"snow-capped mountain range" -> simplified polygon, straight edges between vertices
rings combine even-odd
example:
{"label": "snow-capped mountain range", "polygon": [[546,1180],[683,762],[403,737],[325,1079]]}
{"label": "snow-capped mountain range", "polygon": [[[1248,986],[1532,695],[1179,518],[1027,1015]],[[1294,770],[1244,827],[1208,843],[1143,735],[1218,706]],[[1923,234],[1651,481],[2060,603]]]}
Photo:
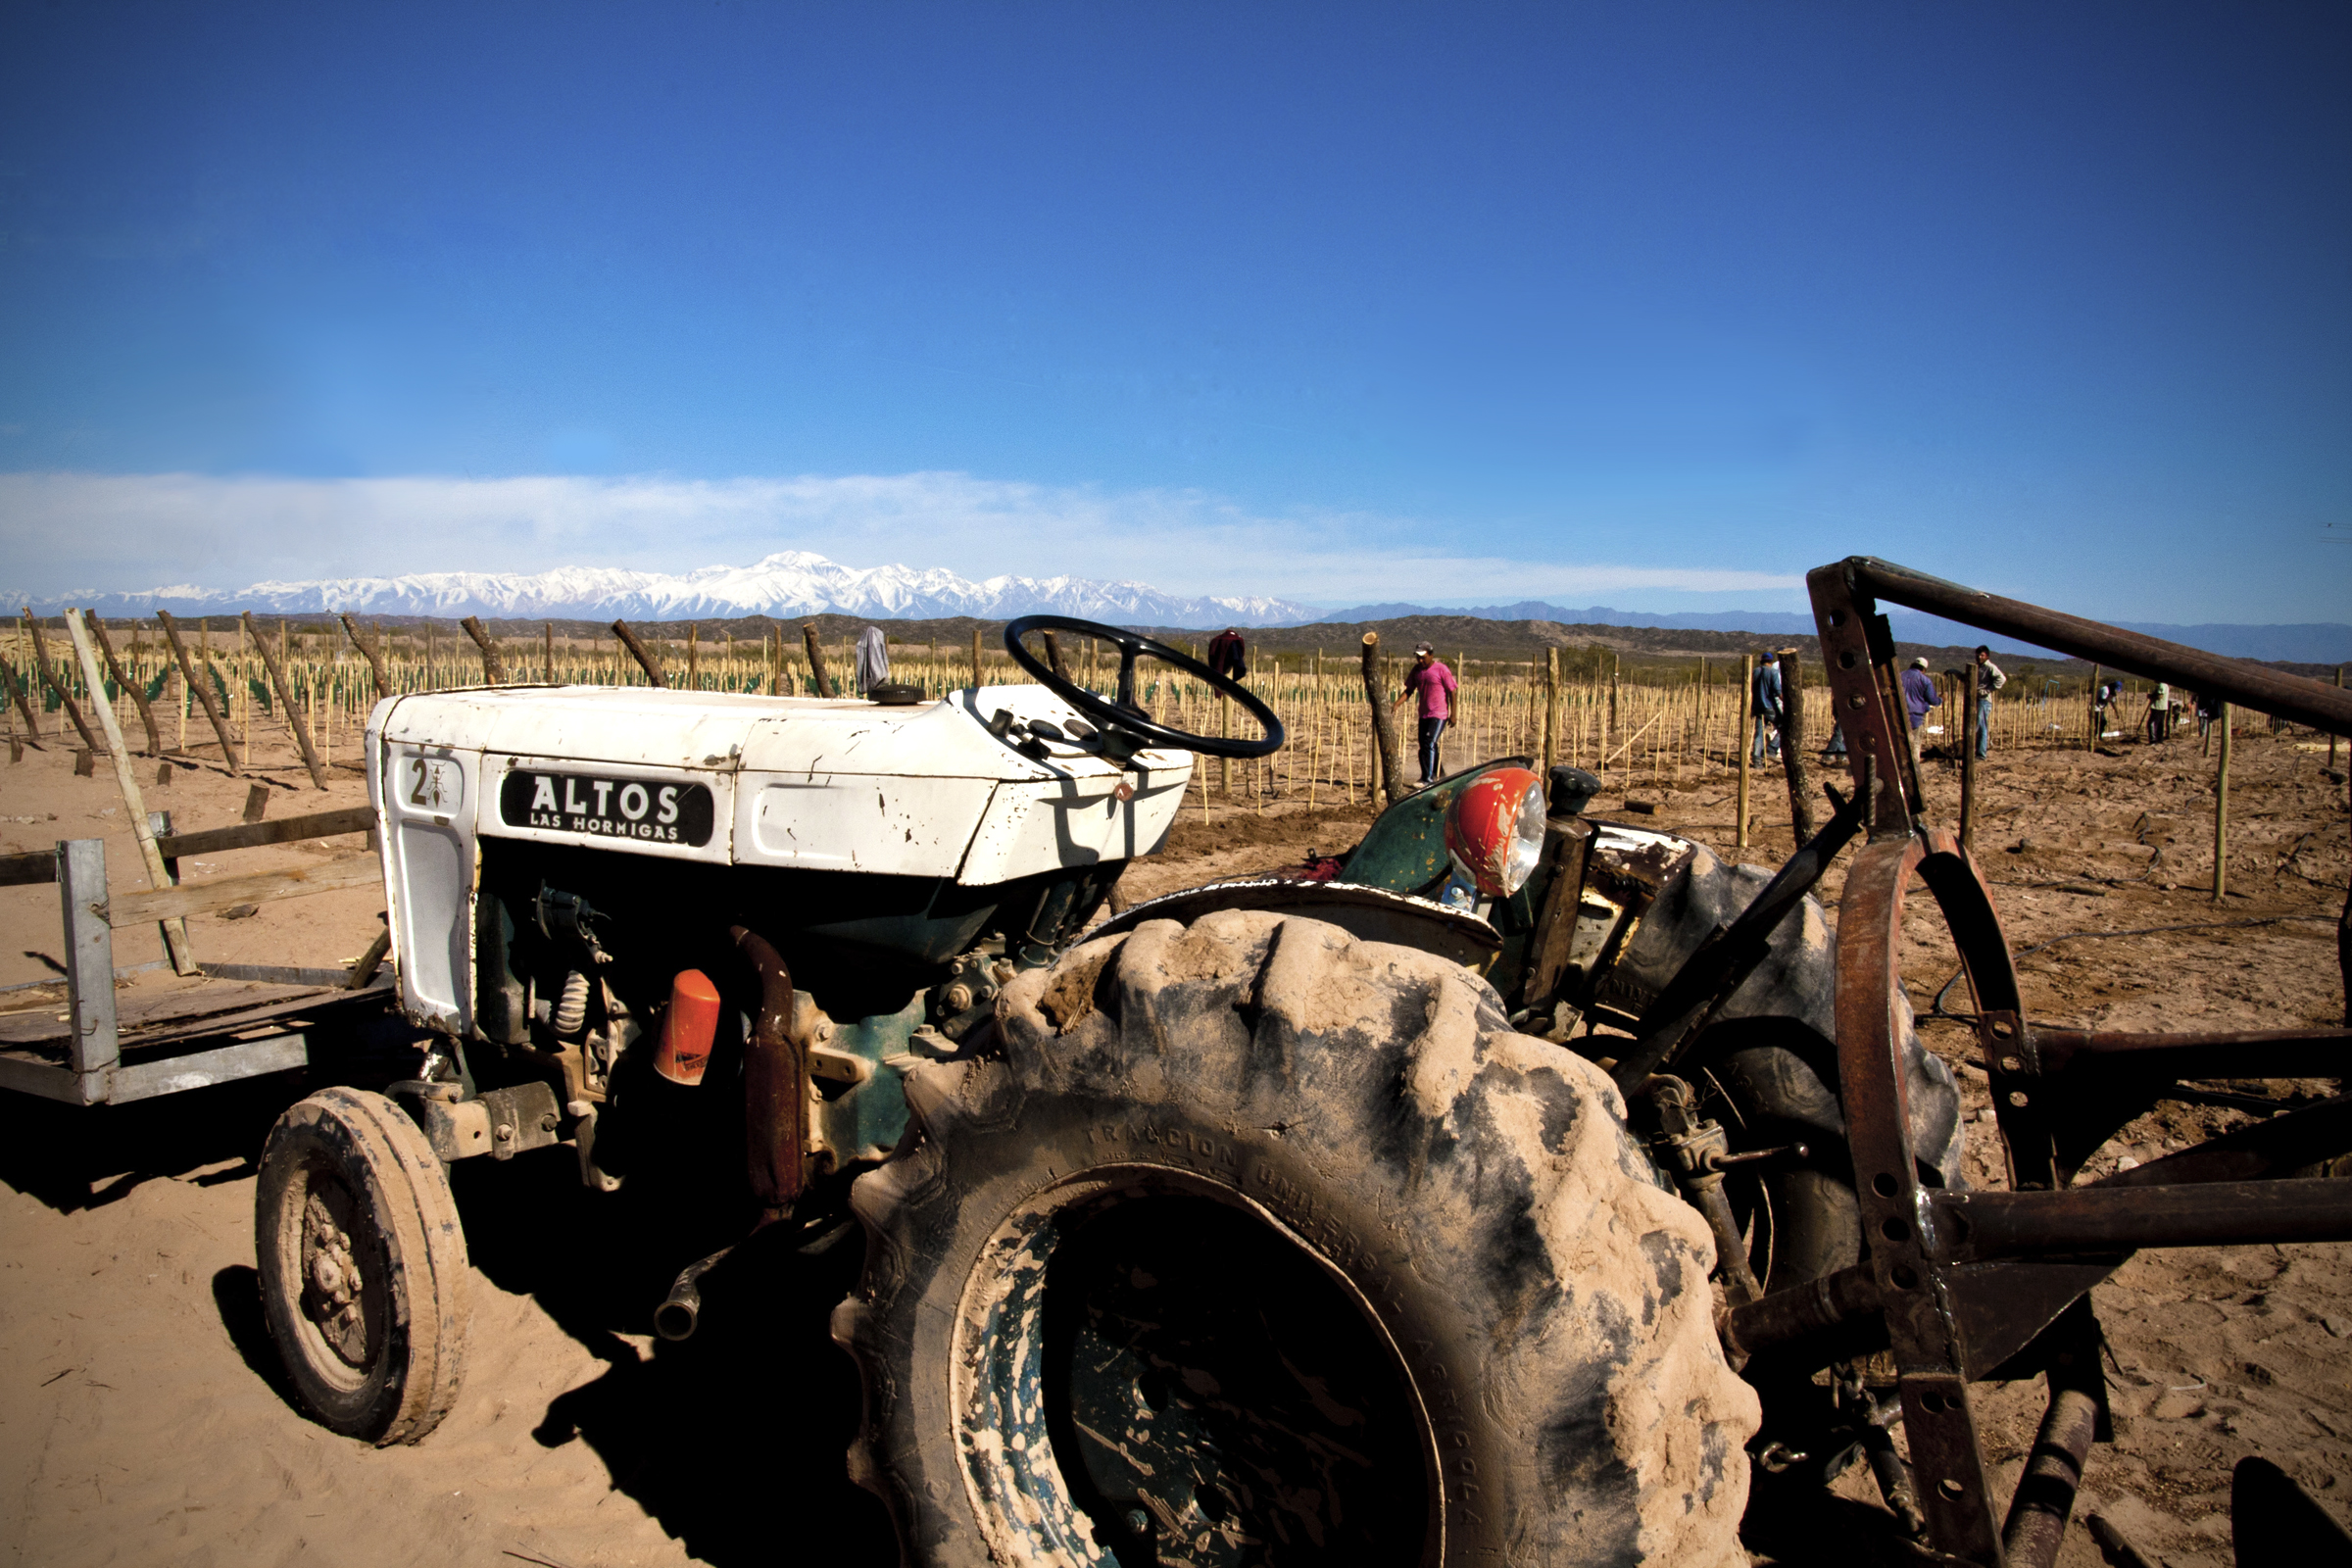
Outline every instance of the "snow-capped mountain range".
{"label": "snow-capped mountain range", "polygon": [[335,612],[401,615],[669,620],[761,614],[783,617],[831,612],[889,619],[969,616],[998,619],[1025,613],[1058,613],[1119,624],[1192,627],[1287,624],[1317,618],[1312,608],[1269,597],[1181,597],[1136,582],[1055,577],[998,576],[975,582],[941,568],[848,567],[811,552],[775,553],[748,566],[716,565],[679,574],[597,567],[560,567],[541,573],[432,572],[294,582],[261,582],[233,591],[171,585],[142,592],[88,592],[6,599],[51,614],[72,604],[109,616],[135,616],[163,609],[181,615],[242,611],[276,613]]}

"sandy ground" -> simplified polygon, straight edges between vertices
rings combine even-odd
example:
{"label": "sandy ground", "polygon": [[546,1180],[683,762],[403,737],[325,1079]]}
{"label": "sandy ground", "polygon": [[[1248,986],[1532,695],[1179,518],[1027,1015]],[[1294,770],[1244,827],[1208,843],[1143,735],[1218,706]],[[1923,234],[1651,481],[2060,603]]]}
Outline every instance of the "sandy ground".
{"label": "sandy ground", "polygon": [[[580,1190],[564,1150],[456,1170],[474,1269],[468,1380],[454,1415],[420,1447],[380,1451],[327,1435],[292,1409],[254,1300],[251,1160],[270,1120],[302,1088],[282,1078],[114,1109],[77,1111],[0,1095],[0,1342],[10,1385],[0,1403],[0,1552],[24,1564],[284,1562],[604,1565],[771,1560],[811,1540],[855,1563],[894,1558],[880,1509],[842,1478],[841,1454],[858,1415],[855,1382],[823,1324],[858,1268],[855,1239],[813,1258],[775,1249],[740,1254],[710,1279],[705,1332],[681,1347],[654,1341],[649,1318],[669,1275],[724,1218],[662,1211],[659,1195],[596,1199]],[[2332,929],[2347,872],[2345,792],[2294,739],[2242,738],[2232,798],[2231,897],[2211,899],[2210,766],[2193,742],[1992,760],[1979,843],[2017,949],[2079,932],[2195,926],[2129,940],[2073,938],[2022,960],[2035,1017],[2115,1027],[2267,1027],[2342,1021]],[[2352,1509],[2352,1247],[2143,1252],[2094,1295],[2111,1340],[2117,1443],[2094,1449],[2085,1499],[2173,1568],[2226,1565],[2229,1466],[2247,1451],[2274,1457],[2344,1518]],[[1190,807],[1166,854],[1132,870],[1123,891],[1136,898],[1348,846],[1369,813],[1254,810]],[[0,850],[104,836],[117,888],[142,882],[112,778],[76,779],[56,747],[0,771]],[[381,893],[363,889],[271,906],[249,920],[192,922],[202,957],[330,965],[356,956],[376,931]],[[1907,1561],[1859,1470],[1831,1494],[1752,1519],[1749,1544],[1774,1561]],[[1660,809],[1625,818],[1732,843],[1731,786],[1722,779],[1617,783],[1593,809],[1617,817],[1628,794]],[[41,978],[58,953],[54,889],[0,889],[0,985]],[[249,787],[205,763],[151,794],[183,830],[237,821]],[[2013,1475],[2039,1414],[2037,1386],[1979,1390],[1986,1450]],[[2244,1113],[2199,1106],[2142,1117],[2103,1156],[2145,1158]],[[1932,913],[1917,914],[1906,972],[1923,1013],[1951,967]],[[271,768],[273,816],[364,799],[348,768],[321,797],[296,769]],[[1758,776],[1759,863],[1789,847],[1778,776]],[[227,856],[191,876],[267,869],[312,851],[291,847]],[[2079,1522],[2060,1558],[2072,1568],[2102,1560]],[[54,991],[0,993],[0,1006],[56,1005]],[[155,956],[152,934],[128,933],[119,962]],[[1931,1024],[1929,1038],[1957,1062],[1962,1031]],[[1972,1115],[1984,1108],[1982,1081],[1962,1074]],[[186,984],[150,972],[122,993]],[[1981,1138],[1973,1178],[1996,1183]]]}

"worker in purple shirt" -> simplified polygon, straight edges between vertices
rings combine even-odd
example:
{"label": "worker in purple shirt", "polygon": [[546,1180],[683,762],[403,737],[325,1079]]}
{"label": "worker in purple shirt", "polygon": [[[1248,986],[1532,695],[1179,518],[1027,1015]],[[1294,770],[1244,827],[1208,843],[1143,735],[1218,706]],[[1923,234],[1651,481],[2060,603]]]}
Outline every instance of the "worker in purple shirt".
{"label": "worker in purple shirt", "polygon": [[1938,704],[1938,693],[1929,669],[1929,660],[1917,657],[1899,678],[1911,729],[1918,730],[1923,726],[1925,714]]}
{"label": "worker in purple shirt", "polygon": [[1409,696],[1419,698],[1419,748],[1422,784],[1434,782],[1440,775],[1440,739],[1450,717],[1450,701],[1459,686],[1451,669],[1436,660],[1431,645],[1424,643],[1415,646],[1415,663],[1404,677],[1404,689],[1393,706],[1400,706]]}

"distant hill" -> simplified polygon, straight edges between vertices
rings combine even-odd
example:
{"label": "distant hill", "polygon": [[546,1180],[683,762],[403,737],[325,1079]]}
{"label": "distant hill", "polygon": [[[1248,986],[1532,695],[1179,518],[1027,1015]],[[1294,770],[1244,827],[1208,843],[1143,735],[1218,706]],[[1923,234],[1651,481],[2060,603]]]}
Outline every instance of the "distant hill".
{"label": "distant hill", "polygon": [[[1526,600],[1516,604],[1465,610],[1396,604],[1365,605],[1331,612],[1320,619],[1332,622],[1379,622],[1416,618],[1544,621],[1569,625],[1724,632],[1759,638],[1811,636],[1815,628],[1810,612],[1740,612],[1650,613],[1595,606],[1578,609]],[[2237,624],[2222,623],[2178,624],[2118,621],[2120,627],[2234,658],[2330,666],[2352,661],[2352,623]],[[1984,634],[1939,617],[1893,608],[1887,612],[1898,641],[1936,646],[1973,646],[1981,640],[1998,651],[2061,658],[1996,634]]]}

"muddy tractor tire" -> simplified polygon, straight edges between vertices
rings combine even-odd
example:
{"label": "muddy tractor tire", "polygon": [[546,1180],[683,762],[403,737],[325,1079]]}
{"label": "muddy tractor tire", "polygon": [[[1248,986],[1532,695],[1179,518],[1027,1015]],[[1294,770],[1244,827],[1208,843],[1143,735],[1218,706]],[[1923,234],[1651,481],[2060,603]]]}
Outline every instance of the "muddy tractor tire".
{"label": "muddy tractor tire", "polygon": [[1484,1562],[1736,1564],[1757,1397],[1725,1364],[1712,1324],[1711,1241],[1697,1214],[1658,1182],[1605,1075],[1569,1052],[1512,1032],[1494,990],[1460,966],[1301,917],[1233,909],[1095,941],[1015,981],[999,1005],[998,1040],[969,1059],[923,1065],[906,1080],[915,1121],[892,1161],[857,1182],[851,1202],[870,1235],[864,1279],[833,1322],[863,1372],[866,1415],[850,1469],[889,1506],[909,1563],[1421,1563]]}
{"label": "muddy tractor tire", "polygon": [[264,1315],[301,1403],[323,1425],[338,1433],[384,1446],[420,1441],[448,1414],[462,1382],[466,1327],[467,1250],[445,1171],[416,1125],[385,1096],[333,1087],[303,1100],[281,1115],[266,1142],[257,1195],[256,1245]]}

